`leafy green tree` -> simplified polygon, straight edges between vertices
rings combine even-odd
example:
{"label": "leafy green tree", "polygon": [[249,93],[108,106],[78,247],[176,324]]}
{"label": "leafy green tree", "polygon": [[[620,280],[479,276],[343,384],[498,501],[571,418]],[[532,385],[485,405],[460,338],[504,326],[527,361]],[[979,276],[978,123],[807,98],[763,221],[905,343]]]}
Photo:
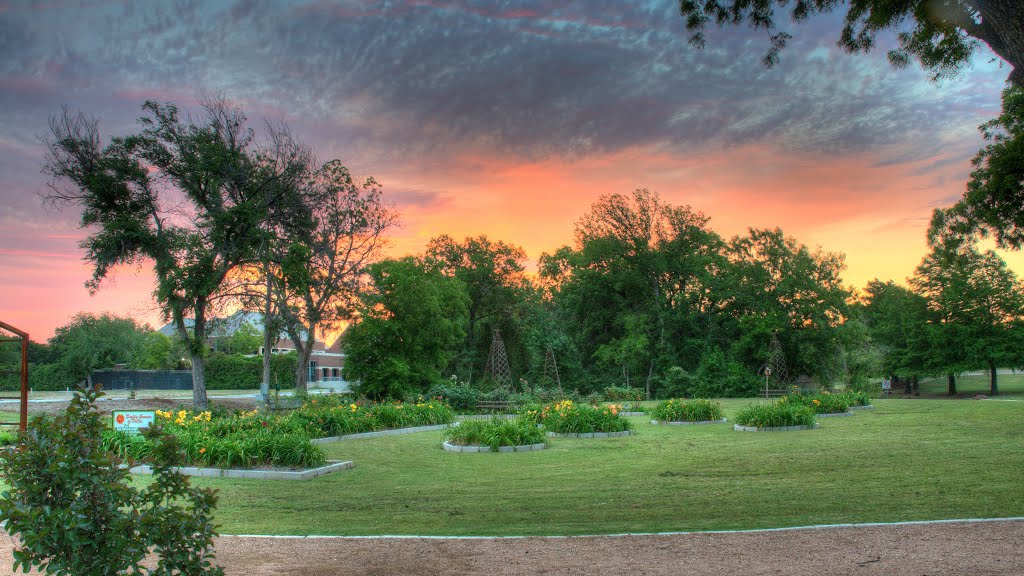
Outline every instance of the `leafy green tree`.
{"label": "leafy green tree", "polygon": [[689,42],[700,49],[706,45],[705,28],[712,21],[720,26],[748,23],[752,28],[766,30],[771,45],[762,61],[768,68],[778,63],[779,54],[792,36],[777,28],[778,10],[789,9],[789,17],[798,24],[815,15],[829,13],[844,5],[848,7],[837,45],[850,53],[866,52],[875,47],[878,34],[887,31],[895,31],[899,46],[888,53],[890,64],[902,69],[914,58],[936,79],[953,76],[969,64],[981,41],[1013,68],[1009,78],[1017,85],[1024,85],[1024,21],[1019,0],[900,0],[851,0],[847,4],[831,0],[797,0],[791,3],[786,0],[679,0],[680,11],[691,34]]}
{"label": "leafy green tree", "polygon": [[460,360],[467,372],[466,379],[471,381],[472,374],[483,373],[494,327],[500,329],[512,363],[525,352],[521,346],[515,346],[524,336],[518,319],[523,313],[522,307],[529,298],[532,287],[525,275],[525,250],[499,241],[492,241],[483,235],[475,238],[467,237],[460,243],[445,234],[431,240],[427,246],[426,259],[428,264],[461,281],[465,287],[469,299],[465,342]]}
{"label": "leafy green tree", "polygon": [[55,334],[49,341],[50,347],[57,357],[57,362],[74,382],[85,382],[93,370],[113,367],[118,364],[133,364],[136,358],[142,354],[148,327],[141,326],[132,319],[119,317],[106,313],[98,316],[88,313],[80,313],[74,317],[70,323],[55,330]]}
{"label": "leafy green tree", "polygon": [[[306,170],[288,140],[281,146],[258,146],[242,112],[221,101],[208,101],[201,116],[181,115],[174,105],[145,102],[140,133],[112,139],[102,148],[97,121],[67,110],[50,120],[51,135],[43,170],[52,177],[47,201],[56,206],[82,209],[81,226],[91,231],[82,244],[94,273],[87,286],[94,292],[117,265],[152,262],[157,281],[156,301],[176,326],[180,338],[187,344],[193,371],[193,402],[198,409],[207,405],[203,360],[211,311],[217,302],[226,278],[245,263],[254,262],[265,235],[261,226],[295,188],[286,184]],[[189,330],[184,321],[191,314],[195,323]]]}
{"label": "leafy green tree", "polygon": [[231,334],[224,337],[215,339],[214,346],[216,350],[225,354],[240,354],[247,355],[256,353],[263,343],[263,336],[261,331],[248,322],[244,322]]}
{"label": "leafy green tree", "polygon": [[997,367],[1001,365],[1019,365],[1022,357],[1018,349],[1024,315],[1024,286],[1001,258],[991,250],[980,251],[975,245],[960,238],[941,235],[931,239],[931,250],[924,258],[910,281],[916,292],[928,299],[929,309],[936,314],[937,322],[946,327],[942,343],[961,343],[966,361],[976,367],[984,366],[990,370],[990,395],[998,395]]}
{"label": "leafy green tree", "polygon": [[948,227],[954,229],[959,235],[972,235],[976,232],[993,235],[999,247],[1019,250],[1024,244],[1024,86],[1006,88],[1002,97],[1003,104],[1000,116],[981,126],[980,130],[988,143],[972,160],[974,168],[963,198],[948,210],[936,213],[932,226],[933,235]]}
{"label": "leafy green tree", "polygon": [[[13,550],[14,570],[37,568],[49,575],[74,576],[202,574],[221,575],[224,571],[212,565],[214,528],[211,516],[217,498],[212,490],[191,488],[188,479],[171,468],[181,460],[177,440],[154,427],[145,433],[156,446],[153,453],[154,482],[140,491],[131,485],[128,467],[103,447],[103,435],[108,432],[94,401],[102,394],[96,390],[82,389],[74,395],[66,412],[54,419],[36,418],[13,450],[0,460],[0,474],[7,487],[0,499],[0,517],[7,531],[17,537],[17,547]],[[156,555],[155,569],[141,564],[149,553]]]}
{"label": "leafy green tree", "polygon": [[929,328],[931,315],[926,298],[906,287],[898,285],[891,281],[883,282],[876,279],[869,282],[862,298],[862,305],[859,309],[861,319],[867,327],[874,342],[879,346],[881,368],[884,374],[910,378],[929,373],[941,373],[948,367],[954,367],[961,360],[946,355],[952,350],[944,349],[939,352],[932,347],[934,332]]}
{"label": "leafy green tree", "polygon": [[277,246],[276,262],[281,270],[280,276],[271,279],[271,291],[278,299],[277,307],[283,326],[295,344],[299,359],[296,369],[296,387],[305,390],[309,362],[318,332],[338,328],[343,321],[350,320],[367,283],[366,268],[380,258],[388,230],[397,225],[397,215],[393,205],[384,201],[380,187],[372,178],[358,183],[338,160],[333,160],[316,169],[298,189],[309,219],[297,219],[281,227],[283,236]]}
{"label": "leafy green tree", "polygon": [[442,383],[442,370],[446,367],[465,337],[464,327],[467,320],[468,297],[461,282],[411,257],[395,260],[383,260],[368,267],[373,289],[362,295],[357,320],[349,329],[346,338],[346,378],[359,380],[358,391],[374,398],[401,398],[410,393],[424,392],[433,385]]}

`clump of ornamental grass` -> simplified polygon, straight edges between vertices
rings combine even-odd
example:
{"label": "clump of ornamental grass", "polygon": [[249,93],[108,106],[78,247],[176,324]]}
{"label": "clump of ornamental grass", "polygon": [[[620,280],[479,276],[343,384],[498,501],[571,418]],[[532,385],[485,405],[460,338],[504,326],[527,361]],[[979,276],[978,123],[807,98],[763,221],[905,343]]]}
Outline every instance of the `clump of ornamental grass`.
{"label": "clump of ornamental grass", "polygon": [[494,418],[490,420],[473,420],[465,421],[454,427],[447,429],[444,434],[444,438],[450,443],[462,446],[487,446],[496,452],[500,446],[519,446],[545,443],[545,434],[531,419],[524,416],[520,416],[513,419]]}
{"label": "clump of ornamental grass", "polygon": [[816,420],[814,411],[806,405],[794,403],[777,402],[769,404],[756,404],[750,405],[740,411],[736,416],[736,422],[741,425],[761,428],[774,427],[803,426],[813,427]]}
{"label": "clump of ornamental grass", "polygon": [[693,422],[716,421],[723,419],[720,403],[705,399],[684,400],[680,399],[670,399],[661,402],[651,410],[650,415],[652,419],[663,422]]}

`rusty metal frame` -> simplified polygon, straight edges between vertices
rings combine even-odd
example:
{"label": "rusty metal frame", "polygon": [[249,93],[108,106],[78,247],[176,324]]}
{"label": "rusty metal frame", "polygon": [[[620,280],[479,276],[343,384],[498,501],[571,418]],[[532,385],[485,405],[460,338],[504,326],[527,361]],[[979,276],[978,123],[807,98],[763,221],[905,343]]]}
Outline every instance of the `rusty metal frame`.
{"label": "rusty metal frame", "polygon": [[20,340],[21,344],[21,357],[20,378],[21,383],[20,406],[20,414],[19,429],[24,432],[27,427],[28,401],[28,352],[29,334],[15,327],[0,321],[0,328],[6,331],[17,335],[17,338],[4,338],[0,339],[0,343],[5,342],[16,342]]}

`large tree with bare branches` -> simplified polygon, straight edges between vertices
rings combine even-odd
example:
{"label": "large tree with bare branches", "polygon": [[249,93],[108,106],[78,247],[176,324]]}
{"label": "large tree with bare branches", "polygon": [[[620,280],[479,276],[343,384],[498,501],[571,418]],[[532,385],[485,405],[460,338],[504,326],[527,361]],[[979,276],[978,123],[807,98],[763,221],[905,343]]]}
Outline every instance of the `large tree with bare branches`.
{"label": "large tree with bare branches", "polygon": [[[305,150],[288,139],[277,137],[269,126],[270,137],[261,146],[240,110],[221,99],[206,100],[199,115],[182,114],[175,105],[145,102],[140,133],[113,138],[103,147],[96,119],[66,110],[52,118],[43,172],[52,178],[45,200],[54,206],[81,208],[81,226],[90,232],[81,245],[94,269],[88,288],[95,292],[118,265],[152,263],[157,282],[155,298],[167,318],[172,319],[192,358],[194,405],[203,409],[207,404],[204,369],[208,321],[222,291],[224,280],[244,263],[253,261],[266,236],[261,225],[287,199],[306,169]],[[186,326],[187,316],[193,316],[193,326]]]}

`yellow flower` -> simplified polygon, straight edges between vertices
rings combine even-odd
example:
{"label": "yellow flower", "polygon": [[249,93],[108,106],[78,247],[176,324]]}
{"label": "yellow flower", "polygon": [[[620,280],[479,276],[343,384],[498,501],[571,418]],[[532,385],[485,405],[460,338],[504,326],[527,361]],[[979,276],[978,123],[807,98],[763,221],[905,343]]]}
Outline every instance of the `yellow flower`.
{"label": "yellow flower", "polygon": [[814,399],[812,402],[816,405],[820,405],[821,403],[818,399]]}

